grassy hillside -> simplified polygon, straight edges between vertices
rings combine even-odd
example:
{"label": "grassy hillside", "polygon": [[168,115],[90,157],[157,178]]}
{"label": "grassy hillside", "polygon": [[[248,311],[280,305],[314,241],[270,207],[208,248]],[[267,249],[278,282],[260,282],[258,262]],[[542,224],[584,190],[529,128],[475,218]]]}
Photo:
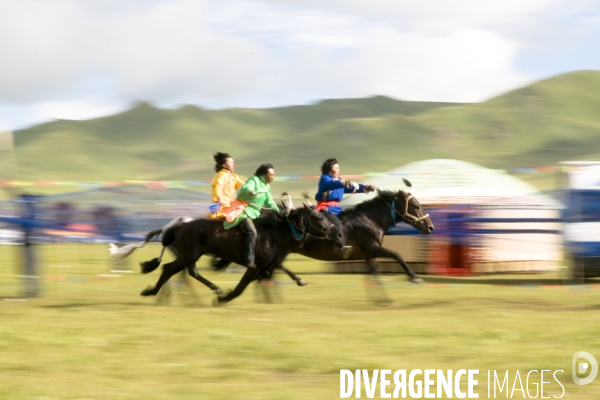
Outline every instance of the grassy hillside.
{"label": "grassy hillside", "polygon": [[[212,153],[217,150],[229,152],[236,157],[240,170],[250,174],[262,161],[271,160],[269,148],[277,149],[281,145],[292,142],[295,137],[344,118],[357,117],[365,118],[381,116],[391,113],[398,115],[412,115],[421,111],[451,105],[446,103],[404,102],[382,97],[363,99],[329,100],[310,106],[299,106],[271,109],[232,109],[219,111],[203,110],[194,106],[186,106],[176,110],[157,109],[146,103],[141,103],[132,109],[117,115],[86,121],[57,121],[16,132],[15,141],[18,164],[18,177],[22,180],[113,180],[136,179],[195,179],[212,175]],[[17,178],[13,159],[3,159],[4,180]],[[279,160],[290,160],[293,151]],[[288,169],[288,173],[298,173],[294,166]],[[305,172],[310,170],[302,161],[301,165]],[[266,157],[256,157],[266,149]]]}
{"label": "grassy hillside", "polygon": [[[205,110],[191,105],[175,110],[158,109],[144,102],[121,114],[85,121],[57,121],[15,132],[18,175],[13,157],[5,156],[0,160],[1,180],[57,180],[198,179],[212,176],[211,154],[215,151],[227,151],[235,157],[239,173],[250,174],[261,162],[273,162],[279,174],[316,175],[323,159],[334,156],[341,161],[344,174],[357,174],[369,171],[386,171],[412,161],[433,158],[457,158],[496,168],[551,166],[563,160],[600,158],[600,85],[600,71],[580,71],[548,79],[478,104],[460,104],[399,101],[380,96],[362,99],[326,100],[313,105],[263,109]],[[528,178],[541,187],[552,186],[556,179],[537,176]],[[285,185],[298,189],[308,183],[294,182]]]}

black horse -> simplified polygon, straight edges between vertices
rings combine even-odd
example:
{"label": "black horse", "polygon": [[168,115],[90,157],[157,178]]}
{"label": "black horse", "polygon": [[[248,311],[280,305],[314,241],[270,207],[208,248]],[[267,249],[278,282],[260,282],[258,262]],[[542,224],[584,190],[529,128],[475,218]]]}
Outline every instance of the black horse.
{"label": "black horse", "polygon": [[[390,258],[396,260],[402,267],[412,282],[416,283],[423,282],[408,265],[399,254],[383,247],[383,237],[397,222],[402,221],[414,227],[422,234],[430,234],[434,228],[433,224],[416,198],[410,193],[401,190],[397,192],[389,191],[378,191],[377,197],[363,202],[352,208],[345,210],[338,216],[342,226],[346,244],[352,246],[352,251],[347,260],[365,260],[376,278],[379,273],[378,263],[374,262],[376,258]],[[309,237],[303,246],[293,251],[308,257],[325,261],[339,261],[343,259],[338,246],[331,241],[314,240]],[[226,268],[230,261],[215,259],[213,263],[213,268]],[[298,277],[284,267],[280,266],[290,277],[298,282]],[[410,182],[405,181],[410,188]]]}
{"label": "black horse", "polygon": [[[233,291],[224,295],[220,288],[200,275],[194,263],[204,254],[209,253],[221,258],[243,265],[244,236],[240,229],[225,230],[221,221],[199,219],[189,222],[176,224],[165,231],[159,230],[150,232],[145,241],[151,240],[152,235],[163,233],[161,258],[165,247],[175,247],[176,260],[164,265],[162,274],[154,287],[149,287],[140,294],[145,296],[156,295],[162,286],[166,282],[175,274],[187,268],[190,275],[216,292],[218,303],[226,303],[239,296],[251,282],[273,272],[290,252],[299,250],[309,237],[328,239],[329,243],[334,238],[339,238],[339,231],[324,215],[310,207],[305,206],[299,209],[287,210],[283,213],[272,213],[254,221],[258,234],[256,258],[256,268],[249,268]],[[142,273],[150,273],[160,265],[160,257],[142,264]],[[226,266],[214,269],[224,269]]]}
{"label": "black horse", "polygon": [[[378,274],[378,266],[374,259],[379,258],[390,258],[396,260],[402,267],[411,281],[417,283],[422,281],[407,264],[402,258],[401,255],[382,246],[384,236],[397,222],[402,221],[414,227],[422,234],[430,235],[434,228],[433,224],[416,198],[411,194],[401,190],[397,192],[387,191],[379,191],[377,197],[363,202],[352,208],[345,210],[338,216],[343,228],[346,244],[352,246],[352,251],[347,260],[366,260],[372,273]],[[326,261],[337,261],[342,260],[341,252],[331,242],[307,240],[304,246],[298,249],[297,253],[313,258]]]}

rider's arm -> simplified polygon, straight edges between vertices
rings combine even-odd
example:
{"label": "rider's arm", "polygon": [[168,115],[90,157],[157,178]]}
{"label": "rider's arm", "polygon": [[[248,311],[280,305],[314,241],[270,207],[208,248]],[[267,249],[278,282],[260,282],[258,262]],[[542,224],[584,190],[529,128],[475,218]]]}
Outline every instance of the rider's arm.
{"label": "rider's arm", "polygon": [[253,196],[252,195],[257,189],[257,183],[255,177],[250,177],[246,182],[241,188],[237,196],[238,199],[243,201],[247,201],[251,200]]}
{"label": "rider's arm", "polygon": [[230,205],[229,200],[225,194],[224,196],[223,190],[229,178],[227,175],[227,173],[219,172],[215,178],[215,182],[213,183],[215,196],[218,203],[223,207],[229,207]]}
{"label": "rider's arm", "polygon": [[[367,193],[367,191],[365,189],[365,185],[361,184],[357,184],[353,182],[351,182],[350,185],[346,186],[344,186],[344,193]],[[357,185],[358,187],[357,189],[354,185]]]}
{"label": "rider's arm", "polygon": [[321,192],[338,189],[344,187],[344,183],[342,180],[338,179],[334,179],[332,176],[328,175],[323,175],[319,183],[319,188]]}
{"label": "rider's arm", "polygon": [[270,189],[269,192],[267,194],[267,198],[265,202],[265,206],[276,211],[279,211],[279,208],[273,198],[271,194]]}
{"label": "rider's arm", "polygon": [[344,188],[344,193],[365,193],[365,185],[345,180],[340,179],[335,179],[329,175],[324,175],[322,180],[320,182],[320,188],[322,192],[329,190]]}
{"label": "rider's arm", "polygon": [[239,190],[241,186],[245,183],[237,174],[232,174],[232,178],[234,179],[235,187],[236,190]]}

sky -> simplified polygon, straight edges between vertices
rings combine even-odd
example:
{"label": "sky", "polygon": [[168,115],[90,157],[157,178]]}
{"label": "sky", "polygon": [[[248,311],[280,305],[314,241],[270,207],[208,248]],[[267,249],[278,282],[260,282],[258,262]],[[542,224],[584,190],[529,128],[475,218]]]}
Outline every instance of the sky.
{"label": "sky", "polygon": [[600,0],[370,0],[267,0],[245,1],[211,0],[3,0],[0,4],[0,130],[16,130],[56,119],[88,119],[121,112],[139,101],[147,101],[159,107],[176,108],[188,103],[211,109],[238,107],[260,108],[313,103],[322,99],[383,95],[402,100],[479,102],[544,78],[576,70],[600,70]]}

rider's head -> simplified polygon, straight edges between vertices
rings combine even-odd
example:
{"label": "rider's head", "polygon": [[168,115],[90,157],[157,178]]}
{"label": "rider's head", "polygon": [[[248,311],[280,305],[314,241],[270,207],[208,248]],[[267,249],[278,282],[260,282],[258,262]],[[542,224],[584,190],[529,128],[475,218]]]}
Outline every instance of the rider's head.
{"label": "rider's head", "polygon": [[335,176],[339,175],[339,165],[337,159],[333,158],[331,158],[326,160],[323,164],[321,168],[322,174],[329,174]]}
{"label": "rider's head", "polygon": [[266,183],[269,183],[273,181],[275,174],[273,165],[269,163],[265,163],[258,167],[258,168],[255,173],[256,176],[262,176]]}
{"label": "rider's head", "polygon": [[215,162],[215,166],[214,168],[217,173],[224,169],[229,171],[234,172],[235,168],[234,160],[229,154],[225,153],[217,152],[212,156]]}

